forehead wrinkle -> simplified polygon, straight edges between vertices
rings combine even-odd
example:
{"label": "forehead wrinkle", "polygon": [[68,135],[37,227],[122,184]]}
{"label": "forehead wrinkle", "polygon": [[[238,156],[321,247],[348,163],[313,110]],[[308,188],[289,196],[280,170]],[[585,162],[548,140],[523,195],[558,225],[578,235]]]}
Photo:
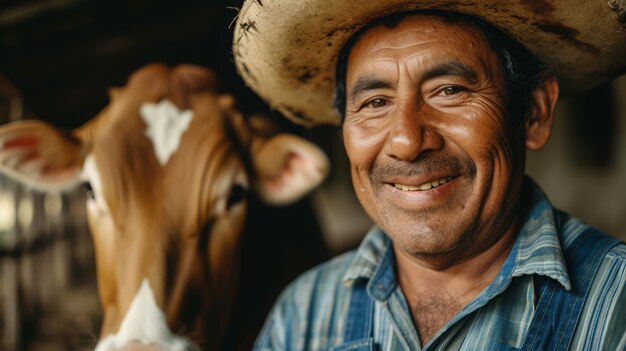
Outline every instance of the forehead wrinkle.
{"label": "forehead wrinkle", "polygon": [[[450,38],[428,38],[438,32],[435,27],[429,26],[423,28],[405,28],[397,34],[398,27],[393,28],[377,27],[366,33],[360,38],[350,54],[353,68],[357,60],[361,63],[358,68],[376,72],[371,66],[381,67],[379,61],[396,60],[404,61],[406,65],[418,67],[419,71],[409,72],[412,77],[420,81],[445,76],[458,77],[474,85],[485,79],[489,80],[493,79],[493,70],[498,67],[498,59],[494,68],[493,58],[495,54],[480,31],[475,31],[477,35],[470,38],[471,42],[466,49],[473,52],[471,62],[464,62],[451,54],[445,55],[448,51],[459,47],[460,43]],[[457,32],[461,30],[458,25],[446,26],[447,31]],[[488,49],[486,53],[476,49],[482,47]],[[369,58],[371,61],[363,65]],[[353,89],[352,94],[359,89]],[[475,29],[468,26],[470,30]],[[410,64],[411,60],[415,64]]]}
{"label": "forehead wrinkle", "polygon": [[[367,50],[368,54],[364,55],[365,59],[369,56],[379,56],[382,58],[396,58],[402,55],[405,51],[409,53],[418,53],[421,51],[416,51],[416,48],[420,47],[433,45],[437,48],[442,40],[440,39],[424,41],[426,40],[420,40],[420,42],[416,42],[412,39],[409,43],[404,40],[405,44],[398,43],[400,40],[391,33],[387,33],[382,36],[384,36],[391,40],[383,40],[371,43],[359,45],[357,42],[350,55],[351,57],[354,52],[364,51]],[[358,41],[362,43],[362,38]],[[363,37],[368,35],[366,33]],[[378,47],[382,45],[385,46]]]}

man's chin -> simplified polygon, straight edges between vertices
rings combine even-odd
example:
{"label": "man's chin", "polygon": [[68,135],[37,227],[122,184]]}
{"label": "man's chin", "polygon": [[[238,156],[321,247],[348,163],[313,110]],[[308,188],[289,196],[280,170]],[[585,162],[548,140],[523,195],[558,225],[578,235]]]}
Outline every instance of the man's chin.
{"label": "man's chin", "polygon": [[460,246],[461,239],[456,236],[441,233],[441,232],[429,232],[392,233],[388,233],[388,235],[396,247],[414,256],[421,255],[444,255],[452,252]]}

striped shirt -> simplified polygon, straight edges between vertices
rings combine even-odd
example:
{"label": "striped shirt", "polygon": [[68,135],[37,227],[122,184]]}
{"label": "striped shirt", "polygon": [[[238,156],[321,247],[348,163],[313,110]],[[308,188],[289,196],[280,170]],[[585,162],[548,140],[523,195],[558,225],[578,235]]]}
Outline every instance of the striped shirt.
{"label": "striped shirt", "polygon": [[[505,264],[493,282],[436,333],[432,339],[422,348],[405,299],[395,278],[395,260],[390,240],[377,226],[370,231],[357,250],[339,256],[305,273],[293,282],[281,295],[272,310],[254,346],[254,350],[329,350],[343,342],[345,322],[351,297],[350,285],[360,278],[368,281],[368,295],[375,300],[373,314],[373,337],[378,350],[502,350],[507,347],[522,348],[534,315],[537,296],[534,280],[543,278],[555,280],[564,289],[569,290],[571,286],[563,252],[574,239],[587,228],[582,222],[554,209],[538,186],[529,181],[532,204],[509,258],[514,264]],[[626,247],[623,243],[610,250],[603,260],[594,279],[575,330],[569,350],[626,350]],[[506,288],[502,289],[491,288],[501,285]]]}

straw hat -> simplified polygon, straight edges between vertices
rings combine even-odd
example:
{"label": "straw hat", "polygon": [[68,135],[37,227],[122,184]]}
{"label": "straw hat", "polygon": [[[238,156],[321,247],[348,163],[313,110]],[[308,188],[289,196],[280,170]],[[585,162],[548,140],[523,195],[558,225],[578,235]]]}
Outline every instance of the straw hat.
{"label": "straw hat", "polygon": [[559,79],[562,88],[567,92],[579,91],[621,74],[626,70],[626,0],[521,0],[516,2],[491,0],[246,0],[238,16],[234,36],[233,51],[236,67],[248,85],[274,108],[293,121],[302,125],[335,124],[340,120],[332,107],[336,65],[339,52],[348,39],[364,25],[380,17],[399,12],[418,9],[436,9],[463,13],[480,18],[501,29],[523,44],[546,64]]}

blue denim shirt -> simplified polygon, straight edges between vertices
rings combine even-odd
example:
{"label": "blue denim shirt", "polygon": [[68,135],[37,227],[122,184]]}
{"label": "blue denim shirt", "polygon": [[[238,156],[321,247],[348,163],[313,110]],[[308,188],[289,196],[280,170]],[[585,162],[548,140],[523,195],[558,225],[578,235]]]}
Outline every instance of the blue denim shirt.
{"label": "blue denim shirt", "polygon": [[[532,205],[509,256],[494,281],[437,332],[435,336],[422,348],[405,299],[397,283],[394,270],[395,260],[390,240],[379,228],[373,227],[357,250],[337,257],[303,274],[284,291],[276,303],[255,345],[254,350],[328,350],[343,343],[346,317],[351,298],[351,285],[360,280],[367,281],[367,294],[375,301],[372,315],[373,339],[379,350],[500,350],[507,348],[521,348],[526,338],[535,310],[536,297],[535,280],[541,276],[556,281],[563,289],[570,290],[571,286],[563,251],[587,226],[579,221],[553,209],[545,195],[532,181],[527,181],[532,200]],[[570,350],[626,350],[626,245],[619,245],[611,250],[604,258],[594,279],[573,336]]]}

